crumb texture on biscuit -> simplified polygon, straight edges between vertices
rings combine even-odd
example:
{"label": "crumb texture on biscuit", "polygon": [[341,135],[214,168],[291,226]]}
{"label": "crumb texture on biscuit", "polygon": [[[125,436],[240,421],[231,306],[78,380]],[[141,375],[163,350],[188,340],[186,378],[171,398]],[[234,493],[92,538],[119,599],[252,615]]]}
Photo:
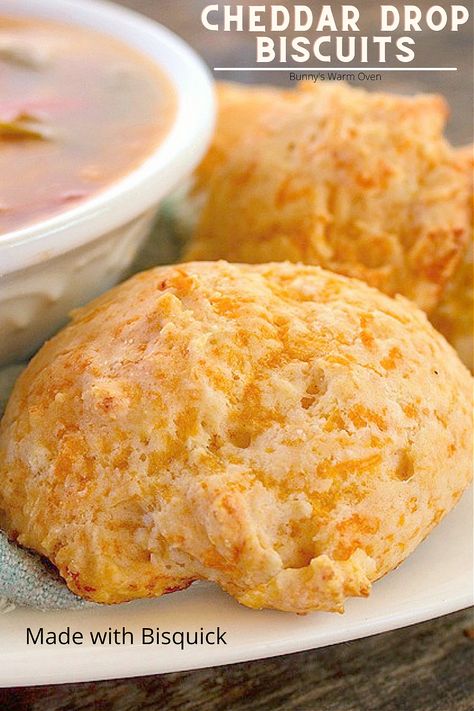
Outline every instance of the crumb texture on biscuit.
{"label": "crumb texture on biscuit", "polygon": [[[461,262],[451,280],[440,303],[430,316],[431,322],[445,337],[455,349],[463,362],[470,370],[474,371],[474,269],[473,256],[474,230],[471,218],[470,233],[470,238]],[[472,184],[474,161],[474,146],[470,145],[458,150],[458,158]],[[471,188],[471,204],[474,200],[474,195]]]}
{"label": "crumb texture on biscuit", "polygon": [[371,92],[332,84],[301,84],[296,91],[222,84],[218,91],[219,117],[213,145],[195,174],[194,194],[204,204],[185,252],[185,259],[226,259],[230,261],[254,263],[284,260],[319,265],[336,272],[361,279],[391,295],[402,293],[428,312],[438,304],[466,246],[472,217],[470,199],[473,184],[456,152],[442,136],[448,112],[443,98],[432,95],[409,97]]}
{"label": "crumb texture on biscuit", "polygon": [[456,502],[471,478],[471,377],[450,347],[416,308],[402,298],[391,299],[360,282],[313,267],[284,263],[250,266],[216,262],[160,267],[136,276],[75,313],[72,322],[42,348],[18,380],[0,428],[0,507],[3,525],[14,539],[50,558],[72,590],[85,598],[108,604],[183,589],[199,578],[214,581],[245,605],[295,611],[342,610],[345,597],[369,594],[371,582],[397,566]]}

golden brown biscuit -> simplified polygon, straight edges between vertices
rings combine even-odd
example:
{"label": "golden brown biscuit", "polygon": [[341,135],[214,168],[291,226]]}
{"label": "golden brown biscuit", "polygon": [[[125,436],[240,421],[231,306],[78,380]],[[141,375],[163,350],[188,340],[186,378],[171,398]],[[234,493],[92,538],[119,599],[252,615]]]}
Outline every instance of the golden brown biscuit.
{"label": "golden brown biscuit", "polygon": [[[473,243],[472,222],[470,241],[464,253],[463,258],[448,286],[442,300],[430,317],[431,322],[446,338],[456,350],[464,364],[472,371],[474,367],[473,357],[474,341],[473,324],[474,314],[474,298],[473,293],[474,289],[473,278],[474,274],[473,255]],[[467,173],[472,181],[474,156],[472,146],[459,150],[459,157],[466,167]]]}
{"label": "golden brown biscuit", "polygon": [[214,581],[245,605],[293,611],[342,610],[345,597],[369,594],[371,582],[397,566],[455,504],[471,477],[471,378],[451,348],[414,306],[399,296],[395,301],[362,283],[313,267],[282,263],[257,266],[235,265],[219,262],[161,267],[138,275],[77,312],[71,324],[42,348],[16,383],[0,430],[0,505],[6,530],[22,544],[49,557],[74,592],[92,600],[109,604],[183,588],[200,578]]}
{"label": "golden brown biscuit", "polygon": [[256,120],[260,114],[274,105],[285,97],[290,101],[293,97],[295,92],[270,86],[255,85],[246,86],[230,83],[218,83],[215,85],[218,110],[218,124],[210,147],[195,172],[194,191],[199,192],[201,188],[205,189],[212,177],[229,159],[247,127],[255,134],[259,126]]}
{"label": "golden brown biscuit", "polygon": [[220,89],[221,110],[213,148],[197,173],[194,194],[199,193],[205,203],[184,258],[188,259],[218,259],[254,263],[285,259],[320,265],[345,275],[358,277],[391,295],[402,293],[428,312],[437,305],[467,243],[470,219],[470,183],[455,151],[442,136],[448,111],[442,97],[429,95],[410,97],[374,93],[330,83],[303,85],[296,91],[271,90],[271,98],[242,86]]}

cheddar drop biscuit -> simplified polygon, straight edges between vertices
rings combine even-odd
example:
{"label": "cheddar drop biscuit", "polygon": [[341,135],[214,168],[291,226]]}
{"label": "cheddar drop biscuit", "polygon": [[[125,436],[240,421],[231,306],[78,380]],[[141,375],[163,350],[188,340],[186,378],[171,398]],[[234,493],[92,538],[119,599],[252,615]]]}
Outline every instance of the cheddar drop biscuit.
{"label": "cheddar drop biscuit", "polygon": [[303,613],[314,610],[342,611],[346,597],[368,595],[372,582],[398,565],[456,503],[471,477],[471,377],[447,342],[432,327],[422,313],[402,298],[392,299],[358,281],[314,267],[280,263],[250,267],[219,262],[162,267],[139,274],[78,311],[70,324],[41,349],[17,382],[0,428],[0,504],[3,525],[11,537],[51,559],[72,591],[96,602],[113,603],[175,591],[203,578],[215,582],[244,605]]}
{"label": "cheddar drop biscuit", "polygon": [[254,263],[285,260],[315,264],[349,276],[357,277],[391,295],[402,293],[428,312],[439,303],[467,244],[471,218],[471,181],[458,154],[442,136],[448,112],[444,99],[431,95],[408,97],[378,93],[328,83],[300,86],[298,90],[255,89],[224,85],[219,92],[220,113],[213,145],[196,174],[193,193],[196,204],[203,205],[184,258],[191,259],[224,259]]}
{"label": "cheddar drop biscuit", "polygon": [[[450,281],[441,302],[430,316],[431,322],[446,338],[456,350],[464,364],[472,371],[474,367],[473,351],[474,347],[474,289],[473,278],[474,274],[473,253],[473,241],[474,236],[471,222],[471,233],[469,243],[464,252],[461,263]],[[472,183],[474,157],[472,145],[459,150],[459,159],[464,165]],[[471,192],[471,202],[473,197]]]}
{"label": "cheddar drop biscuit", "polygon": [[446,338],[456,350],[463,363],[472,371],[474,367],[473,357],[474,341],[473,325],[474,311],[473,274],[474,270],[473,259],[473,248],[472,243],[465,253],[463,260],[451,282],[442,301],[430,317],[431,322]]}

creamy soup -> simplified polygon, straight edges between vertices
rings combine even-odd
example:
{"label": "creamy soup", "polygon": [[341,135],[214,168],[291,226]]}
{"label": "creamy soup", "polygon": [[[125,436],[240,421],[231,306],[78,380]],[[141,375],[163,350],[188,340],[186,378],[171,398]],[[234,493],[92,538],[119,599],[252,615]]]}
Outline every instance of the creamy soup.
{"label": "creamy soup", "polygon": [[174,116],[175,99],[172,87],[153,62],[119,41],[85,28],[34,19],[17,19],[0,17],[0,235],[71,207],[109,185],[139,165],[163,139]]}

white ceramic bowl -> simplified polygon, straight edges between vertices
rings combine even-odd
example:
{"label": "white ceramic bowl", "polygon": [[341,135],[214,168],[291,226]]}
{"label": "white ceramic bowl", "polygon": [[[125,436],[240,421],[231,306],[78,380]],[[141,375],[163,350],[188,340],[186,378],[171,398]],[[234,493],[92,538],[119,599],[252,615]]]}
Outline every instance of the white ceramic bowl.
{"label": "white ceramic bowl", "polygon": [[207,146],[212,132],[215,112],[212,82],[206,67],[194,52],[178,37],[153,21],[113,4],[94,0],[0,0],[0,14],[36,16],[81,25],[115,36],[155,60],[174,86],[177,98],[177,113],[173,124],[162,142],[143,164],[102,192],[71,209],[0,237],[0,365],[26,358],[65,321],[71,309],[86,302],[118,281],[128,267],[147,234],[158,204],[197,165]]}

